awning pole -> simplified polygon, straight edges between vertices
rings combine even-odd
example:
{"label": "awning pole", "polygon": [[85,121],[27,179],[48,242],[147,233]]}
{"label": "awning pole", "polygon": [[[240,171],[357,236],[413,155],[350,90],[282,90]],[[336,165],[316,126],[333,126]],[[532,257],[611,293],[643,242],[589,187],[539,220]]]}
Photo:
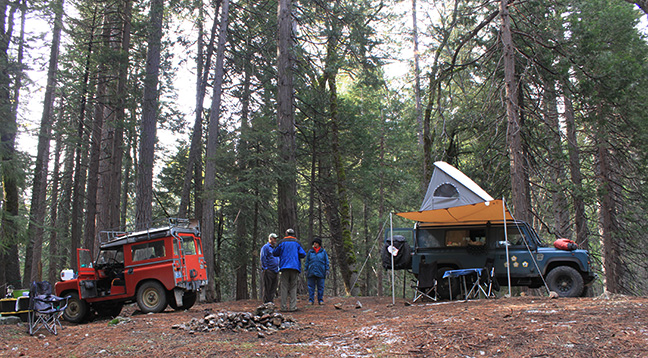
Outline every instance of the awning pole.
{"label": "awning pole", "polygon": [[509,290],[508,297],[511,297],[511,275],[510,270],[509,249],[509,244],[507,232],[506,214],[506,203],[504,197],[502,198],[503,206],[503,217],[504,225],[505,241],[505,245],[507,264],[506,263],[507,270],[508,288]]}
{"label": "awning pole", "polygon": [[[390,251],[391,263],[392,285],[392,305],[395,305],[395,285],[394,264],[394,256]],[[392,222],[393,217],[393,213],[390,212],[390,233],[391,245],[393,249],[393,220]]]}

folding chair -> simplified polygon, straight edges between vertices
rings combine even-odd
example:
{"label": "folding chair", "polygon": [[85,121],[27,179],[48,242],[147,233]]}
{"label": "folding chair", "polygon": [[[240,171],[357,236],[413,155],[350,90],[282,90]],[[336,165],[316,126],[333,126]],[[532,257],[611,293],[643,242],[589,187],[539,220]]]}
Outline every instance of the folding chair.
{"label": "folding chair", "polygon": [[481,279],[482,285],[480,288],[483,294],[488,298],[496,298],[495,291],[499,291],[500,287],[498,282],[495,277],[494,268],[494,259],[488,258],[485,264]]}
{"label": "folding chair", "polygon": [[431,263],[424,263],[422,262],[419,266],[419,270],[418,279],[417,284],[411,287],[415,289],[415,296],[413,302],[415,302],[423,297],[425,297],[430,300],[437,301],[438,296],[437,287],[437,262],[435,261]]}
{"label": "folding chair", "polygon": [[41,328],[45,328],[50,332],[57,335],[57,326],[61,327],[60,318],[68,304],[69,296],[64,298],[56,296],[52,294],[52,286],[48,281],[33,282],[30,289],[28,318],[29,330],[31,336]]}

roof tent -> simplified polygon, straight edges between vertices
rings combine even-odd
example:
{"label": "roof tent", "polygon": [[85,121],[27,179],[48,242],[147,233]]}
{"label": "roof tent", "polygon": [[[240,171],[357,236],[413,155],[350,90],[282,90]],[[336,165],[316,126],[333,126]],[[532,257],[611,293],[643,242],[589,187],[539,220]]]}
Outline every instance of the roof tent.
{"label": "roof tent", "polygon": [[476,224],[490,222],[500,222],[514,219],[505,207],[502,200],[495,200],[485,191],[471,179],[460,171],[447,163],[439,161],[434,163],[435,167],[424,199],[419,211],[396,213],[396,215],[419,222],[423,225],[449,225],[461,223],[466,224]]}

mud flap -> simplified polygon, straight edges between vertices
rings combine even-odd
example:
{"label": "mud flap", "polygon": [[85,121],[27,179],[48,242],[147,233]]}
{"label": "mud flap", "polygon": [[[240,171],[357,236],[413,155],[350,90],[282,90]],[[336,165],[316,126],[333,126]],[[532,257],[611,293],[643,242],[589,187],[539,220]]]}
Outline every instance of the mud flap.
{"label": "mud flap", "polygon": [[173,291],[175,300],[178,308],[183,306],[183,300],[184,290],[181,289],[176,287]]}

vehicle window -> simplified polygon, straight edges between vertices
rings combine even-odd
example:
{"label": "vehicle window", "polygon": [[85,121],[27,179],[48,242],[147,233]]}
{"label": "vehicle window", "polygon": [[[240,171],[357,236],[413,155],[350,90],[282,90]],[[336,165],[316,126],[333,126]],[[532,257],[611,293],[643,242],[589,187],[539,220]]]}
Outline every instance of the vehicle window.
{"label": "vehicle window", "polygon": [[121,263],[124,262],[122,249],[120,248],[101,250],[97,260],[97,264]]}
{"label": "vehicle window", "polygon": [[453,185],[449,183],[443,183],[436,188],[432,196],[439,197],[454,198],[458,198],[459,194],[457,188]]}
{"label": "vehicle window", "polygon": [[467,242],[468,246],[485,246],[486,244],[486,235],[485,230],[470,230],[470,234],[469,239]]}
{"label": "vehicle window", "polygon": [[132,248],[132,260],[133,262],[145,260],[162,257],[166,257],[164,242],[163,240],[159,241],[151,242],[141,244],[133,245]]}
{"label": "vehicle window", "polygon": [[[506,234],[508,236],[508,240],[511,246],[525,246],[524,238],[523,235],[517,227],[513,226],[508,226]],[[496,241],[505,241],[505,234],[503,228],[498,228],[496,231]]]}
{"label": "vehicle window", "polygon": [[187,236],[189,237],[182,237],[183,241],[182,242],[182,248],[185,255],[195,255],[196,253],[196,246],[193,237]]}
{"label": "vehicle window", "polygon": [[467,246],[470,239],[470,230],[450,230],[446,231],[445,242],[446,246],[451,247],[456,247]]}
{"label": "vehicle window", "polygon": [[422,248],[426,248],[443,247],[443,240],[444,236],[442,230],[420,230],[417,234],[417,247]]}

